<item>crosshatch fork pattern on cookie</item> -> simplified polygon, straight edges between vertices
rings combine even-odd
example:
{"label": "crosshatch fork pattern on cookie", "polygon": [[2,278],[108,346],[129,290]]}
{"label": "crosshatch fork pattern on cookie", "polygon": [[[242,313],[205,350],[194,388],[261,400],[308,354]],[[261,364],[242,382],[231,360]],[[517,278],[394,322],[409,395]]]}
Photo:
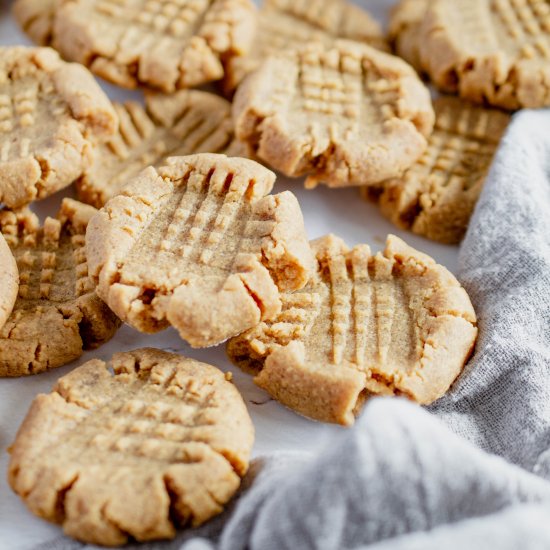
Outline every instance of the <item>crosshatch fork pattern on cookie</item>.
{"label": "crosshatch fork pattern on cookie", "polygon": [[91,166],[76,183],[78,193],[81,200],[100,208],[113,196],[117,194],[128,181],[149,165],[159,166],[170,156],[180,156],[202,152],[224,153],[233,143],[233,125],[231,119],[230,104],[223,99],[206,92],[183,90],[170,95],[156,94],[147,94],[145,100],[145,109],[137,102],[128,102],[124,104],[115,103],[114,107],[119,119],[119,128],[117,134],[95,150]]}
{"label": "crosshatch fork pattern on cookie", "polygon": [[[0,225],[2,232],[15,256],[20,274],[19,301],[17,308],[25,309],[35,306],[36,302],[45,299],[52,303],[65,301],[82,295],[93,290],[93,284],[88,276],[85,251],[85,240],[83,234],[72,234],[62,231],[62,224],[58,219],[48,218],[42,230],[36,230],[39,221],[29,212],[16,213],[7,211],[0,218]],[[18,225],[23,223],[23,229]]]}
{"label": "crosshatch fork pattern on cookie", "polygon": [[[386,182],[380,201],[383,212],[398,225],[443,242],[459,242],[462,238],[500,140],[511,118],[506,112],[495,109],[481,107],[453,97],[441,97],[434,102],[436,121],[434,131],[428,140],[428,148],[416,164],[406,172],[402,178]],[[365,195],[369,195],[368,190],[362,190]]]}
{"label": "crosshatch fork pattern on cookie", "polygon": [[539,57],[550,60],[550,3],[546,0],[528,0],[521,2],[514,0],[494,0],[494,10],[498,23],[496,31],[501,46],[506,49],[510,48],[514,44],[519,47],[522,55],[527,58]]}
{"label": "crosshatch fork pattern on cookie", "polygon": [[[120,396],[104,404],[99,412],[103,417],[108,431],[99,431],[90,440],[90,451],[97,449],[117,456],[119,460],[126,460],[135,457],[163,463],[193,462],[193,458],[187,456],[186,449],[198,443],[197,433],[215,425],[215,414],[220,408],[220,402],[213,386],[193,376],[182,377],[176,366],[156,367],[150,376],[149,382],[135,388],[131,399],[124,399],[125,388],[122,384]],[[81,426],[82,430],[94,430],[94,426],[84,420]],[[93,424],[98,419],[91,419]]]}
{"label": "crosshatch fork pattern on cookie", "polygon": [[16,260],[19,271],[19,293],[12,312],[5,325],[0,331],[0,376],[19,376],[33,374],[63,365],[79,357],[83,349],[97,347],[112,337],[119,326],[119,321],[104,303],[95,295],[95,284],[89,275],[85,247],[85,233],[87,221],[96,209],[65,198],[57,218],[47,218],[41,228],[37,217],[27,208],[16,211],[0,211],[0,228]]}
{"label": "crosshatch fork pattern on cookie", "polygon": [[480,104],[489,104],[510,110],[548,106],[550,100],[548,66],[550,59],[550,3],[546,0],[467,0],[457,3],[452,0],[434,0],[429,2],[418,36],[421,64],[436,85],[445,91],[456,92],[462,97]]}
{"label": "crosshatch fork pattern on cookie", "polygon": [[284,296],[282,312],[273,319],[267,320],[228,342],[228,355],[234,363],[255,375],[254,382],[285,405],[307,416],[323,421],[352,424],[367,395],[403,395],[427,405],[445,393],[462,368],[470,353],[477,334],[475,314],[466,294],[454,277],[430,258],[419,253],[394,236],[389,236],[384,252],[373,255],[368,245],[359,245],[350,250],[340,239],[330,235],[312,243],[318,262],[317,273],[303,290]]}
{"label": "crosshatch fork pattern on cookie", "polygon": [[191,359],[153,349],[142,349],[115,355],[109,365],[99,360],[92,360],[61,378],[51,393],[37,396],[13,445],[9,473],[9,483],[36,515],[64,526],[65,533],[82,541],[112,546],[124,544],[131,537],[143,541],[175,537],[177,525],[198,526],[220,512],[239,486],[241,477],[246,473],[253,441],[253,427],[239,392],[217,368]]}
{"label": "crosshatch fork pattern on cookie", "polygon": [[140,9],[132,9],[132,2],[127,0],[102,0],[96,3],[95,11],[101,14],[120,21],[129,21],[141,24],[158,33],[168,33],[176,37],[191,36],[200,25],[202,17],[212,2],[211,0],[195,0],[191,2],[186,2],[170,0],[147,0]]}
{"label": "crosshatch fork pattern on cookie", "polygon": [[[375,118],[377,122],[389,119],[396,114],[390,105],[395,102],[398,96],[399,83],[381,80],[376,72],[365,68],[361,59],[357,57],[340,54],[335,50],[326,53],[314,52],[306,52],[299,56],[299,85],[296,89],[296,95],[300,100],[300,104],[296,109],[319,114],[335,115],[358,123],[361,117]],[[282,103],[285,92],[281,90],[279,93]],[[368,99],[370,107],[364,105]]]}
{"label": "crosshatch fork pattern on cookie", "polygon": [[[152,238],[147,234],[137,241],[122,269],[122,281],[126,281],[125,274],[133,274],[142,267],[144,254],[154,253],[153,264],[163,264],[168,258],[172,269],[185,266],[187,272],[202,276],[226,275],[236,261],[238,253],[258,253],[261,245],[259,239],[269,234],[275,223],[255,218],[249,203],[243,199],[255,182],[236,178],[230,173],[217,172],[213,169],[206,174],[189,171],[181,178],[185,183],[179,187],[163,206],[163,214],[155,217],[148,229],[156,235]],[[224,244],[223,254],[215,254],[222,240]]]}
{"label": "crosshatch fork pattern on cookie", "polygon": [[411,67],[399,59],[357,42],[338,40],[333,45],[309,44],[298,50],[286,51],[271,57],[239,87],[232,107],[237,138],[246,143],[250,150],[269,165],[292,177],[307,175],[305,187],[314,187],[320,183],[335,187],[358,185],[377,185],[390,178],[400,175],[418,159],[426,147],[426,137],[431,133],[434,115],[428,91]]}
{"label": "crosshatch fork pattern on cookie", "polygon": [[365,11],[343,0],[301,0],[297,1],[279,0],[265,0],[258,14],[258,26],[250,53],[246,56],[233,58],[227,65],[227,72],[224,84],[226,91],[231,94],[246,74],[256,69],[264,59],[283,50],[288,50],[315,42],[320,42],[329,45],[339,38],[345,38],[367,43],[382,50],[386,50],[387,46],[381,29],[376,21]]}
{"label": "crosshatch fork pattern on cookie", "polygon": [[[69,111],[62,98],[55,94],[54,86],[48,79],[40,78],[40,74],[36,67],[28,68],[17,69],[10,72],[10,78],[3,79],[0,75],[0,160],[4,162],[17,158],[25,158],[32,154],[31,141],[36,141],[36,128],[52,116],[59,116]],[[3,139],[1,135],[15,130],[22,132],[17,141]]]}
{"label": "crosshatch fork pattern on cookie", "polygon": [[222,62],[248,51],[253,35],[255,13],[252,0],[183,0],[179,1],[155,0],[105,0],[98,2],[87,0],[75,0],[63,3],[56,12],[53,28],[53,44],[65,58],[85,64],[96,74],[119,85],[130,88],[141,85],[169,92],[202,84],[222,78],[224,74]]}
{"label": "crosshatch fork pattern on cookie", "polygon": [[289,192],[269,196],[275,178],[274,174],[253,161],[209,153],[173,158],[160,168],[147,168],[93,218],[87,233],[87,250],[93,276],[98,279],[98,293],[120,317],[142,331],[155,332],[172,324],[190,344],[201,347],[217,344],[257,323],[260,319],[274,314],[280,310],[279,290],[300,288],[305,285],[312,261],[297,199]]}
{"label": "crosshatch fork pattern on cookie", "polygon": [[[391,260],[378,256],[373,256],[368,246],[362,245],[345,254],[333,253],[320,260],[318,276],[303,290],[284,295],[282,311],[273,322],[264,322],[259,330],[251,329],[251,350],[262,355],[268,354],[278,347],[296,339],[304,341],[307,347],[308,359],[320,363],[327,362],[335,368],[354,368],[362,372],[370,372],[377,364],[382,365],[389,360],[394,364],[418,359],[420,350],[415,342],[419,339],[411,331],[415,326],[412,310],[408,307],[409,299],[403,281],[393,275]],[[393,346],[394,340],[403,345]]]}

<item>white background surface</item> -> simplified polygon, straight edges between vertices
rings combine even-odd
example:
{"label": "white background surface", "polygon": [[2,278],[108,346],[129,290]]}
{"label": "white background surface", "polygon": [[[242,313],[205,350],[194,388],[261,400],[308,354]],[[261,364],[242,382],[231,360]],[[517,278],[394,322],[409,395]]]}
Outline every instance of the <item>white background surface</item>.
{"label": "white background surface", "polygon": [[[107,359],[115,352],[150,346],[185,354],[233,372],[236,385],[243,394],[256,428],[255,456],[274,450],[312,449],[330,438],[335,432],[344,428],[316,423],[300,417],[268,398],[263,391],[254,386],[250,377],[232,366],[226,358],[223,346],[205,350],[193,350],[183,342],[172,329],[153,336],[143,335],[126,326],[117,333],[113,340],[98,350],[86,353],[76,362],[48,373],[17,379],[0,379],[0,550],[26,549],[59,536],[59,528],[36,518],[27,511],[21,500],[12,493],[6,481],[8,459],[7,450],[33,398],[39,393],[48,392],[57,378],[93,357]],[[380,215],[376,207],[363,201],[355,189],[333,190],[321,187],[313,191],[305,191],[300,181],[293,181],[280,177],[274,192],[290,189],[297,195],[303,210],[308,236],[313,239],[330,232],[337,234],[351,246],[360,243],[367,243],[375,250],[382,249],[387,233],[393,233],[403,238],[411,245],[429,254],[456,273],[458,247],[440,245],[397,229]],[[9,11],[10,1],[0,0],[0,45],[31,44],[19,30]],[[67,189],[33,206],[34,210],[42,217],[55,214],[62,198],[73,193],[72,189]],[[388,7],[394,2],[381,0],[363,0],[363,4],[382,21],[386,20]],[[111,98],[119,100],[138,95],[104,85]]]}

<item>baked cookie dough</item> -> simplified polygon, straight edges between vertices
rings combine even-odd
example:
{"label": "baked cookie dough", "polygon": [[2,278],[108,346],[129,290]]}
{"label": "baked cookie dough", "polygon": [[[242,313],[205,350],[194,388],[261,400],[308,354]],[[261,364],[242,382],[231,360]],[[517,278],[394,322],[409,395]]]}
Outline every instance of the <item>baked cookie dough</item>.
{"label": "baked cookie dough", "polygon": [[80,176],[88,162],[92,142],[108,137],[115,132],[117,124],[116,116],[111,104],[90,73],[80,65],[66,63],[60,59],[57,53],[48,48],[18,47],[0,47],[0,202],[11,208],[17,208],[37,199],[43,198],[67,186]]}
{"label": "baked cookie dough", "polygon": [[0,228],[17,262],[20,282],[18,295],[13,311],[0,332],[0,376],[19,376],[39,373],[68,363],[81,356],[83,348],[89,349],[97,347],[111,338],[120,324],[117,318],[95,294],[95,286],[88,274],[85,250],[85,234],[88,220],[96,212],[94,208],[65,198],[56,219],[47,218],[42,229],[36,216],[26,208],[16,212],[0,211]]}
{"label": "baked cookie dough", "polygon": [[374,185],[392,177],[398,177],[420,157],[427,145],[426,139],[432,131],[434,116],[429,93],[412,68],[400,59],[365,45],[348,41],[337,41],[332,47],[315,44],[271,57],[239,87],[233,105],[236,137],[248,145],[251,153],[288,176],[308,176],[305,186],[312,187],[321,182],[333,187],[356,185]]}
{"label": "baked cookie dough", "polygon": [[234,57],[226,64],[226,72],[223,83],[226,94],[230,95],[237,87],[246,75],[253,71],[268,57],[281,51],[301,47],[305,44],[316,42],[331,44],[338,38],[348,39],[366,43],[383,50],[388,49],[379,24],[368,12],[344,0],[265,0],[258,14],[258,25],[250,52],[246,56]]}
{"label": "baked cookie dough", "polygon": [[253,40],[256,24],[256,10],[251,0],[124,0],[60,0],[54,17],[53,44],[64,58],[84,64],[100,77],[126,88],[144,86],[171,92],[181,88],[196,86],[222,78],[224,74],[222,61],[228,62],[232,57],[247,53]]}
{"label": "baked cookie dough", "polygon": [[51,46],[53,25],[57,0],[14,0],[12,7],[13,15],[23,31],[37,44],[41,46]]}
{"label": "baked cookie dough", "polygon": [[429,2],[420,33],[420,52],[422,65],[432,80],[441,90],[456,93],[466,99],[508,109],[533,108],[550,105],[550,2],[546,0],[460,0],[434,0]]}
{"label": "baked cookie dough", "polygon": [[397,55],[405,60],[416,69],[419,73],[423,72],[420,56],[420,31],[425,14],[431,0],[402,0],[392,9],[390,18],[388,35],[389,41]]}
{"label": "baked cookie dough", "polygon": [[0,328],[1,330],[10,315],[16,300],[18,294],[19,282],[18,268],[14,257],[1,232],[0,234]]}
{"label": "baked cookie dough", "polygon": [[[435,100],[436,123],[434,131],[428,140],[428,148],[419,160],[401,177],[384,183],[378,201],[382,211],[397,226],[443,243],[455,244],[461,241],[467,229],[471,215],[481,192],[495,152],[510,120],[510,115],[502,110],[476,105],[456,97],[446,96]],[[369,199],[372,195],[372,191],[365,188],[361,191]]]}
{"label": "baked cookie dough", "polygon": [[213,154],[198,154],[169,159],[168,164],[157,169],[149,167],[132,181],[91,220],[86,237],[90,271],[98,284],[97,293],[121,319],[143,332],[156,332],[172,324],[193,347],[203,347],[215,345],[257,324],[260,320],[275,317],[280,311],[280,291],[292,291],[305,286],[314,265],[306,235],[302,215],[296,198],[289,191],[269,196],[276,176],[254,161]]}
{"label": "baked cookie dough", "polygon": [[223,373],[215,367],[188,358],[154,349],[143,349],[115,354],[109,363],[94,359],[59,379],[52,393],[37,395],[12,445],[8,477],[11,486],[35,515],[62,525],[66,534],[87,543],[112,546],[125,544],[131,537],[141,542],[175,537],[177,525],[196,527],[221,512],[238,488],[247,469],[254,436],[252,424],[245,405],[238,391]]}
{"label": "baked cookie dough", "polygon": [[351,250],[338,237],[327,236],[312,243],[318,262],[317,273],[303,290],[283,295],[283,309],[275,319],[262,322],[256,327],[229,341],[227,348],[230,359],[238,366],[255,375],[254,382],[283,404],[301,414],[317,420],[351,425],[369,395],[401,395],[423,404],[431,403],[445,393],[461,371],[473,348],[477,336],[476,317],[468,296],[452,274],[429,257],[413,249],[396,237],[389,236],[383,253],[373,255],[367,245],[359,245]]}
{"label": "baked cookie dough", "polygon": [[145,107],[136,102],[113,105],[120,121],[118,133],[93,151],[91,165],[76,183],[77,193],[80,200],[99,208],[119,192],[128,181],[149,165],[157,166],[163,164],[169,156],[180,156],[203,152],[224,153],[234,145],[230,103],[214,94],[192,90],[181,90],[172,94],[149,93],[145,94]]}

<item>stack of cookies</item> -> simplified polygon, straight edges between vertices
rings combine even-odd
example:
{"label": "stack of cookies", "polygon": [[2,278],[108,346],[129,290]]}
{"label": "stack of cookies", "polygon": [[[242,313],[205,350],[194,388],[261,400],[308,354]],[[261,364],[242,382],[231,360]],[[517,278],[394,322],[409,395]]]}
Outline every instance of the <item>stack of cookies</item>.
{"label": "stack of cookies", "polygon": [[[484,1],[402,0],[392,13],[388,41],[369,13],[343,0],[266,0],[258,11],[250,0],[16,0],[13,13],[24,30],[41,46],[0,48],[0,377],[36,374],[68,363],[112,338],[122,322],[148,335],[172,326],[193,349],[227,343],[228,358],[280,403],[311,419],[351,426],[368,397],[397,395],[428,405],[446,393],[471,355],[477,335],[477,318],[467,293],[447,269],[391,234],[383,251],[375,254],[366,243],[351,249],[334,234],[309,242],[300,205],[290,190],[272,195],[277,170],[290,177],[305,177],[307,188],[358,186],[396,225],[445,244],[460,242],[513,109],[550,105],[550,8],[546,1]],[[115,354],[110,363],[93,359],[60,379],[50,394],[36,397],[11,449],[9,483],[36,515],[63,525],[66,533],[85,542],[112,545],[174,537],[178,525],[199,525],[219,513],[235,493],[248,467],[254,436],[251,419],[230,375],[198,361],[153,348]],[[65,197],[57,216],[41,223],[28,205],[74,183],[79,202]],[[144,102],[110,103],[91,73],[120,86],[144,89]],[[223,95],[189,88],[212,82]],[[446,94],[433,99],[424,77]]]}

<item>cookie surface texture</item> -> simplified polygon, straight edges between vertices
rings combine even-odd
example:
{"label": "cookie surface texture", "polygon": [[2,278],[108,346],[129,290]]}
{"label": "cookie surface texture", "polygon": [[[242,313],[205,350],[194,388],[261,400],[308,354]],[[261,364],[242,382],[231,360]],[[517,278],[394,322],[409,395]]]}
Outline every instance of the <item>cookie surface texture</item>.
{"label": "cookie surface texture", "polygon": [[37,44],[41,46],[50,46],[52,39],[52,35],[53,23],[55,14],[56,0],[14,0],[12,8],[12,12],[21,29]]}
{"label": "cookie surface texture", "polygon": [[0,47],[0,202],[11,208],[20,207],[36,199],[41,199],[70,184],[81,175],[88,161],[92,141],[103,139],[116,131],[116,116],[110,102],[87,69],[79,65],[66,63],[61,60],[56,52],[48,48]]}
{"label": "cookie surface texture", "polygon": [[274,174],[253,161],[213,154],[169,158],[168,164],[158,169],[147,168],[91,220],[87,235],[87,247],[90,272],[98,281],[98,293],[121,319],[143,332],[155,332],[172,324],[193,347],[204,347],[217,344],[253,326],[263,318],[274,317],[280,310],[279,291],[299,289],[306,284],[313,265],[313,258],[306,238],[302,215],[296,198],[289,192],[269,196],[275,178]]}
{"label": "cookie surface texture", "polygon": [[344,0],[265,0],[258,14],[258,24],[253,44],[248,55],[230,59],[226,66],[226,73],[224,77],[224,89],[227,94],[233,92],[245,76],[256,69],[267,57],[280,51],[302,47],[305,44],[316,42],[331,44],[338,38],[348,39],[366,43],[382,50],[388,50],[380,25],[367,11]]}
{"label": "cookie surface texture", "polygon": [[422,65],[436,85],[442,90],[457,93],[462,97],[478,103],[485,102],[491,105],[508,109],[533,108],[550,105],[550,2],[546,0],[466,0],[459,2],[452,0],[435,0],[430,3],[421,29],[420,52]]}
{"label": "cookie surface texture", "polygon": [[43,227],[39,227],[38,218],[26,208],[16,212],[0,211],[0,228],[17,262],[20,281],[19,292],[13,311],[0,332],[0,376],[18,376],[34,374],[66,364],[81,356],[83,348],[95,348],[111,338],[120,324],[117,318],[95,294],[95,286],[88,274],[85,251],[85,233],[88,220],[97,211],[91,207],[66,198],[56,219],[47,217]]}
{"label": "cookie surface texture", "polygon": [[392,9],[390,18],[388,36],[391,45],[398,56],[402,58],[414,67],[418,72],[422,72],[420,56],[420,33],[422,24],[427,8],[429,4],[429,0],[402,0]]}
{"label": "cookie surface texture", "polygon": [[456,97],[439,97],[434,102],[436,117],[435,129],[428,141],[428,148],[419,160],[401,178],[385,182],[378,202],[384,214],[398,226],[442,243],[455,244],[461,241],[465,233],[474,208],[482,189],[498,144],[510,121],[509,114],[500,110],[476,105]]}
{"label": "cookie surface texture", "polygon": [[10,315],[16,300],[18,294],[19,282],[19,277],[17,264],[13,255],[1,232],[0,235],[0,328],[1,330]]}
{"label": "cookie surface texture", "polygon": [[179,1],[151,0],[108,0],[100,2],[93,0],[61,0],[55,18],[53,33],[53,44],[66,59],[80,62],[87,66],[97,75],[122,87],[133,88],[141,85],[169,92],[182,88],[196,86],[222,78],[224,74],[222,61],[247,52],[253,39],[256,23],[256,10],[251,0],[185,0]]}
{"label": "cookie surface texture", "polygon": [[228,356],[238,366],[255,375],[255,382],[283,404],[305,416],[322,421],[350,425],[368,395],[404,395],[422,404],[430,403],[443,395],[461,371],[473,348],[477,333],[475,315],[468,296],[452,274],[429,257],[414,250],[396,237],[389,236],[384,252],[373,255],[367,245],[358,245],[350,251],[339,238],[328,236],[312,242],[318,261],[317,274],[303,290],[284,295],[282,313],[270,322],[265,322],[228,342]]}
{"label": "cookie surface texture", "polygon": [[432,130],[434,115],[428,91],[412,68],[400,59],[365,45],[338,40],[334,46],[327,47],[315,44],[271,57],[243,82],[236,93],[233,110],[237,138],[246,143],[255,155],[287,176],[308,176],[306,186],[313,187],[320,181],[332,187],[354,185],[370,185],[400,175],[418,159],[426,147],[426,138]]}
{"label": "cookie surface texture", "polygon": [[94,150],[91,165],[76,183],[79,200],[99,208],[119,192],[128,181],[149,165],[157,166],[163,164],[169,156],[182,156],[202,152],[224,152],[233,145],[233,124],[231,118],[231,105],[225,100],[208,92],[181,90],[172,94],[162,94],[150,93],[145,95],[145,109],[138,101],[114,105],[120,122],[118,133]]}
{"label": "cookie surface texture", "polygon": [[51,393],[36,397],[10,451],[9,482],[33,513],[45,519],[62,525],[65,533],[85,542],[112,546],[125,544],[131,538],[141,541],[173,538],[177,526],[198,526],[219,513],[239,487],[241,478],[246,473],[254,436],[252,424],[245,405],[238,391],[216,367],[152,348],[114,354],[111,363],[93,359],[60,379]]}

